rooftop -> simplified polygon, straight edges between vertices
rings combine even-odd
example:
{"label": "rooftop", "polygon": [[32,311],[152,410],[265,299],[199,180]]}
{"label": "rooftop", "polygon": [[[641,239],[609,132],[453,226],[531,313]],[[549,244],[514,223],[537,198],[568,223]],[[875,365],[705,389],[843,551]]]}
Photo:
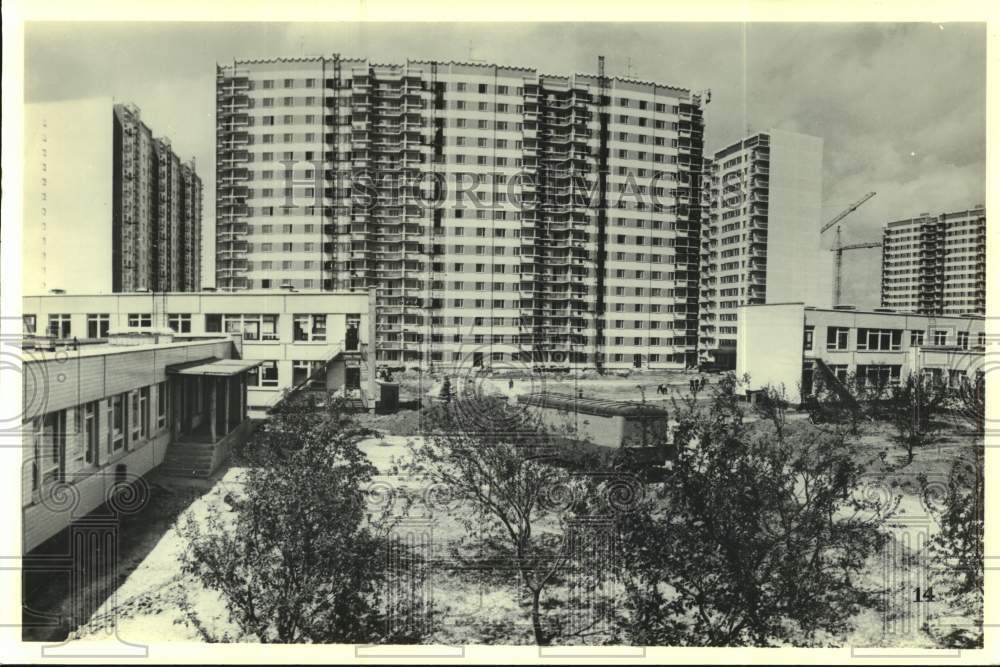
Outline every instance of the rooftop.
{"label": "rooftop", "polygon": [[806,305],[802,302],[783,302],[781,303],[749,304],[741,304],[738,308],[764,308],[776,306],[801,306],[807,311],[879,315],[915,317],[920,317],[938,320],[944,319],[963,320],[984,319],[984,315],[972,313],[961,315],[933,315],[920,313],[913,311],[894,311],[890,309],[878,309],[864,310],[853,307],[819,307]]}
{"label": "rooftop", "polygon": [[[80,341],[75,350],[72,342],[60,341],[52,347],[33,347],[25,346],[26,350],[35,350],[31,353],[24,356],[23,363],[42,362],[56,360],[61,362],[71,359],[105,356],[155,350],[186,348],[231,341],[230,337],[223,335],[215,335],[195,337],[185,334],[183,340],[173,340],[169,342],[154,342],[138,344],[111,344],[102,339],[97,342]],[[47,337],[37,337],[42,340]]]}
{"label": "rooftop", "polygon": [[91,292],[73,293],[62,290],[58,293],[25,294],[23,298],[60,297],[126,297],[130,298],[143,297],[206,297],[275,296],[300,295],[354,296],[367,297],[369,291],[353,290],[344,290],[332,291],[317,289],[302,289],[290,290],[279,288],[266,289],[242,290],[231,291],[211,290],[172,292]]}
{"label": "rooftop", "polygon": [[570,395],[543,392],[523,396],[518,399],[519,404],[532,405],[601,416],[654,417],[666,417],[670,414],[664,409],[640,403],[591,398],[581,398]]}

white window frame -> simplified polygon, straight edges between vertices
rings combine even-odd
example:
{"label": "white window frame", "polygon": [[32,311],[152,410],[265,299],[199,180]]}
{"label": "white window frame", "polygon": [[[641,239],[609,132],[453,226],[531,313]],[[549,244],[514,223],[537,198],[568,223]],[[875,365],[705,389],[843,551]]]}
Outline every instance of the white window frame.
{"label": "white window frame", "polygon": [[[248,387],[266,389],[276,388],[280,386],[280,381],[279,368],[276,360],[263,360],[261,365],[250,370],[247,375]],[[274,379],[265,379],[265,369],[274,368]]]}
{"label": "white window frame", "polygon": [[[108,452],[112,455],[117,454],[125,449],[125,439],[128,423],[127,407],[128,408],[127,394],[122,393],[114,395],[109,399],[108,408],[109,417],[108,430]],[[116,426],[116,407],[118,407],[120,412],[120,424]]]}
{"label": "white window frame", "polygon": [[56,313],[54,314],[49,314],[48,319],[47,333],[51,336],[63,339],[71,337],[72,333],[72,327],[71,323],[72,319],[70,314],[62,313]]}
{"label": "white window frame", "polygon": [[139,388],[138,393],[139,400],[137,421],[139,424],[140,439],[148,439],[151,434],[150,424],[151,390],[149,386]]}
{"label": "white window frame", "polygon": [[167,382],[160,382],[157,386],[157,429],[162,429],[166,427],[167,421],[167,416],[169,408],[169,394]]}
{"label": "white window frame", "polygon": [[[850,332],[850,328],[846,327],[828,327],[827,340],[827,350],[838,351],[844,351],[849,349]],[[831,344],[829,331],[834,331],[834,340]],[[843,338],[843,344],[840,343]]]}
{"label": "white window frame", "polygon": [[[106,313],[91,313],[87,315],[87,332],[88,338],[103,338],[107,336],[107,333],[110,328],[110,314]],[[91,337],[91,324],[96,325],[95,335]],[[104,332],[102,335],[102,328]]]}
{"label": "white window frame", "polygon": [[33,443],[37,478],[33,478],[34,486],[36,490],[45,488],[51,484],[62,480],[64,476],[64,464],[66,453],[67,427],[67,410],[63,409],[47,413],[35,420]]}
{"label": "white window frame", "polygon": [[293,325],[293,340],[297,342],[325,342],[327,339],[327,314],[294,314]]}
{"label": "white window frame", "polygon": [[168,326],[176,333],[190,333],[192,325],[192,315],[189,313],[173,313],[168,315]]}
{"label": "white window frame", "polygon": [[152,313],[129,313],[127,319],[128,327],[133,328],[152,328]]}
{"label": "white window frame", "polygon": [[77,413],[81,415],[81,430],[83,434],[85,463],[94,466],[99,465],[100,443],[100,408],[98,400],[83,404],[82,410]]}
{"label": "white window frame", "polygon": [[128,449],[132,449],[133,445],[141,438],[141,415],[139,390],[132,390],[127,394],[128,412],[133,418],[129,422],[127,445]]}

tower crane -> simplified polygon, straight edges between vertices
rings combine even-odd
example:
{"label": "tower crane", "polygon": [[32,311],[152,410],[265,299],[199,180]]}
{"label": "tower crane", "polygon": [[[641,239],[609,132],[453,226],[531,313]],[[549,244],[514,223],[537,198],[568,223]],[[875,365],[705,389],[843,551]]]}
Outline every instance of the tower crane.
{"label": "tower crane", "polygon": [[841,235],[841,221],[867,201],[876,195],[876,192],[869,192],[864,196],[823,225],[820,231],[821,235],[836,224],[836,234],[834,244],[830,250],[835,253],[834,260],[833,306],[839,305],[841,296],[843,252],[847,250],[881,247],[883,242],[866,242],[843,245]]}

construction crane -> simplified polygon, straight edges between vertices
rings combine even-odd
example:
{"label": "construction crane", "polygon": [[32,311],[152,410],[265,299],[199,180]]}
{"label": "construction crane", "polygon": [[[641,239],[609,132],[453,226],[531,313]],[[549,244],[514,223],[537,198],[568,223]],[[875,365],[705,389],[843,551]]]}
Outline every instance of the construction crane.
{"label": "construction crane", "polygon": [[833,306],[839,305],[841,296],[843,251],[865,248],[881,247],[882,242],[867,242],[843,245],[841,234],[841,221],[867,201],[876,195],[876,192],[870,192],[841,212],[823,226],[820,231],[821,235],[836,224],[836,235],[833,247],[829,250],[835,253],[834,260]]}

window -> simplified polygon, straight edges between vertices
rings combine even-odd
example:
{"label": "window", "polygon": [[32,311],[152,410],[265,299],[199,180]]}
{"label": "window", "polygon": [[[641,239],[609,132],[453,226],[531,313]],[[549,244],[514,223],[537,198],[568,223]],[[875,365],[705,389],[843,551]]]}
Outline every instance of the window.
{"label": "window", "polygon": [[138,412],[139,434],[141,438],[145,439],[149,437],[150,433],[150,388],[149,386],[138,389]]}
{"label": "window", "polygon": [[119,451],[124,448],[127,419],[126,411],[127,407],[124,394],[119,394],[111,398],[109,406],[110,422],[108,449],[109,453],[114,453]]}
{"label": "window", "polygon": [[957,344],[960,348],[965,349],[969,348],[969,331],[959,331],[957,334]]}
{"label": "window", "polygon": [[807,351],[813,350],[814,336],[814,326],[806,326],[804,330],[804,336],[803,349]]}
{"label": "window", "polygon": [[844,327],[827,327],[827,350],[846,350],[848,347],[848,339],[849,329]]}
{"label": "window", "polygon": [[901,340],[902,330],[884,329],[873,329],[859,328],[857,331],[857,350],[862,351],[897,351],[901,349]]}
{"label": "window", "polygon": [[227,314],[223,315],[206,315],[206,332],[223,332],[233,334],[242,334],[244,339],[248,341],[278,341],[277,326],[277,315],[271,314]]}
{"label": "window", "polygon": [[58,338],[69,338],[71,335],[71,316],[68,314],[50,314],[48,318],[48,335]]}
{"label": "window", "polygon": [[910,347],[923,346],[924,344],[924,336],[925,332],[921,330],[911,330],[910,335]]}
{"label": "window", "polygon": [[128,326],[136,328],[148,328],[152,326],[152,318],[150,313],[128,313]]}
{"label": "window", "polygon": [[264,361],[260,366],[250,370],[247,374],[247,379],[248,387],[273,388],[278,386],[278,369],[276,361]]}
{"label": "window", "polygon": [[176,333],[191,333],[191,314],[168,314],[168,326]]}
{"label": "window", "polygon": [[845,364],[830,364],[829,368],[837,380],[842,383],[846,383],[848,376],[848,366]]}
{"label": "window", "polygon": [[324,362],[318,361],[297,360],[292,362],[293,375],[292,382],[292,386],[298,386],[307,380],[312,374],[316,372],[324,366]]}
{"label": "window", "polygon": [[33,435],[34,455],[33,484],[36,489],[56,481],[62,481],[64,477],[66,436],[67,430],[67,410],[59,410],[45,414],[42,418],[35,420],[35,427]]}
{"label": "window", "polygon": [[94,401],[83,405],[81,430],[84,436],[85,454],[85,462],[92,465],[97,464],[99,432],[99,401]]}
{"label": "window", "polygon": [[92,339],[99,338],[107,338],[110,325],[110,318],[109,314],[88,314],[87,319],[87,337]]}
{"label": "window", "polygon": [[326,315],[316,314],[296,314],[294,317],[294,341],[312,341],[317,342],[326,341]]}
{"label": "window", "polygon": [[869,384],[877,386],[898,385],[900,381],[900,374],[901,366],[897,365],[859,365],[857,368],[857,376],[859,383],[864,385]]}
{"label": "window", "polygon": [[23,332],[24,335],[34,335],[36,332],[36,326],[37,324],[36,315],[32,314],[22,314]]}
{"label": "window", "polygon": [[167,421],[168,403],[168,382],[162,382],[157,385],[157,429],[163,429],[166,425]]}
{"label": "window", "polygon": [[947,344],[947,331],[943,330],[935,330],[933,333],[933,345],[938,346],[943,346]]}
{"label": "window", "polygon": [[131,449],[140,438],[142,431],[142,427],[140,395],[140,391],[134,390],[129,393],[128,398],[129,413],[132,417],[129,423],[130,428],[127,446]]}

